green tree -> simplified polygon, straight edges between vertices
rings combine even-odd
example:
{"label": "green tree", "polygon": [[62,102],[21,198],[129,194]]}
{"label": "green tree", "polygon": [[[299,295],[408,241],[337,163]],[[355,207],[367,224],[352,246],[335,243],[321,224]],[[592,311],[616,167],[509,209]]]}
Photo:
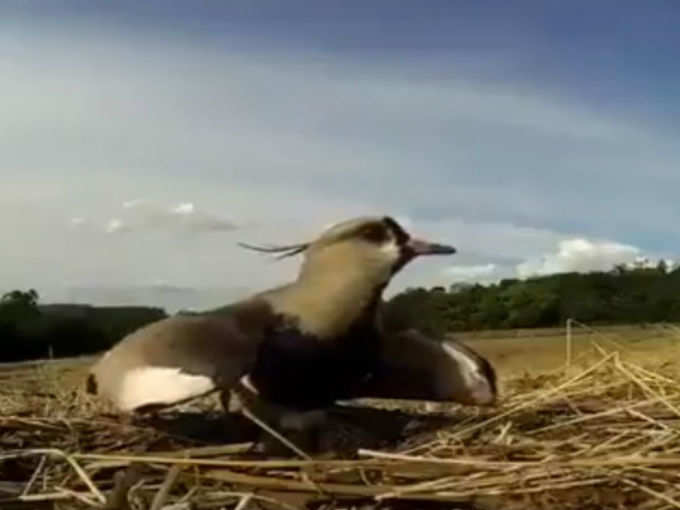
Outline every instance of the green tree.
{"label": "green tree", "polygon": [[584,273],[563,273],[523,280],[506,279],[494,285],[481,285],[453,283],[443,293],[441,287],[434,289],[410,289],[395,296],[386,303],[386,310],[392,310],[391,317],[402,327],[419,327],[432,331],[449,331],[519,327],[523,328],[557,326],[571,316],[585,322],[607,324],[680,320],[680,267],[669,271],[665,262],[654,267],[642,260],[634,266],[616,265],[612,271]]}

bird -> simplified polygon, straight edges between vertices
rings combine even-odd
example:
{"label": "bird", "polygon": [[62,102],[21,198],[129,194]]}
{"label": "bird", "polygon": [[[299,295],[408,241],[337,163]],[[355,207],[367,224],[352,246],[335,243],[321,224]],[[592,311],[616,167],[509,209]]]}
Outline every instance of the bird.
{"label": "bird", "polygon": [[[377,365],[369,375],[352,386],[347,386],[342,394],[338,394],[339,403],[365,398],[370,399],[394,399],[452,403],[473,406],[493,406],[497,400],[498,394],[496,370],[488,360],[469,346],[450,338],[433,338],[412,327],[398,332],[384,333],[380,343],[381,347]],[[330,442],[337,443],[337,428],[330,427],[329,413],[335,418],[349,417],[356,408],[343,408],[333,405],[321,412],[298,413],[285,406],[275,404],[261,397],[255,384],[246,375],[233,392],[221,392],[220,399],[224,409],[238,410],[243,406],[251,409],[273,427],[294,432],[297,446],[304,444],[307,451],[324,449],[318,445]],[[393,431],[388,433],[387,428],[399,430],[404,428],[405,424],[393,418],[375,423],[375,416],[370,416],[363,423],[379,431],[378,437],[393,435]],[[272,450],[276,445],[270,442],[267,446]]]}
{"label": "bird", "polygon": [[303,259],[297,278],[290,283],[257,293],[243,300],[196,315],[177,315],[148,324],[129,334],[101,356],[91,367],[86,380],[87,392],[109,400],[120,413],[138,413],[178,404],[213,392],[233,389],[247,376],[263,399],[299,413],[313,413],[333,403],[351,387],[366,379],[378,367],[382,329],[379,307],[383,291],[395,275],[414,259],[428,255],[450,255],[457,252],[453,246],[425,241],[412,236],[391,216],[365,216],[342,221],[326,229],[312,241],[283,246],[263,247],[241,244],[248,248],[285,257],[301,254]]}
{"label": "bird", "polygon": [[[489,406],[495,404],[498,394],[496,370],[488,360],[469,346],[452,339],[433,339],[413,327],[393,334],[384,334],[380,343],[381,348],[375,368],[362,380],[357,381],[337,394],[339,400],[351,400],[363,398],[382,399],[400,399],[455,403],[474,406]],[[241,382],[240,394],[250,399],[261,394],[247,374]],[[229,406],[229,396],[223,392],[220,398],[225,408]]]}

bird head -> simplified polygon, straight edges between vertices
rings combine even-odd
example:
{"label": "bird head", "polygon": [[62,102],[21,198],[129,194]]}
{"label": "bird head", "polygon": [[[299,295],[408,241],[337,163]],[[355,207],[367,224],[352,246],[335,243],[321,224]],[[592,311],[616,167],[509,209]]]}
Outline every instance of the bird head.
{"label": "bird head", "polygon": [[333,273],[361,272],[366,279],[380,285],[384,285],[407,264],[418,257],[429,255],[448,255],[456,253],[456,249],[451,246],[427,241],[413,237],[396,221],[387,215],[383,217],[359,217],[340,222],[326,229],[313,241],[294,245],[270,248],[261,248],[243,245],[261,251],[278,252],[284,257],[303,253],[305,258],[301,271],[301,276],[306,276]]}

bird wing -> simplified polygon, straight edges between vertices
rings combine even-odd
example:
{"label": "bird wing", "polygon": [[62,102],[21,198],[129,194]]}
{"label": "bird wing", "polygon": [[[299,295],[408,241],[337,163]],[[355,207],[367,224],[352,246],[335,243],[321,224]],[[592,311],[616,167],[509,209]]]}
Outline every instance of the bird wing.
{"label": "bird wing", "polygon": [[133,411],[149,406],[173,405],[211,392],[217,389],[230,389],[253,367],[262,335],[263,327],[267,322],[267,314],[257,313],[256,306],[247,305],[219,315],[175,316],[150,324],[128,335],[99,359],[91,369],[88,384],[89,390],[106,398],[122,411]]}
{"label": "bird wing", "polygon": [[382,339],[382,349],[378,367],[371,376],[360,384],[349,389],[348,399],[361,398],[438,400],[436,388],[441,364],[440,361],[445,354],[439,343],[414,329],[409,329],[397,333],[385,334]]}

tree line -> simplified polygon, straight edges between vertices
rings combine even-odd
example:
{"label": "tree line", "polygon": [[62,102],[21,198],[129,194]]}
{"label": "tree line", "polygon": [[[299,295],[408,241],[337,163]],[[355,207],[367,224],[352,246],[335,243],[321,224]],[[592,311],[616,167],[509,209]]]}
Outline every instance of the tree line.
{"label": "tree line", "polygon": [[[680,321],[680,268],[669,271],[663,263],[655,268],[617,266],[610,272],[566,273],[526,279],[506,279],[490,285],[453,283],[450,287],[409,288],[383,303],[385,324],[390,331],[414,326],[429,334],[440,335],[449,332],[490,329],[533,328],[563,325],[568,317],[593,324],[620,324],[667,321]],[[10,291],[0,298],[0,362],[49,357],[65,357],[100,352],[108,348],[135,329],[168,316],[162,308],[144,307],[97,307],[86,305],[40,305],[38,293],[31,289]]]}
{"label": "tree line", "polygon": [[385,324],[393,328],[413,326],[435,335],[447,332],[495,329],[551,327],[564,324],[569,317],[593,324],[623,324],[668,321],[680,321],[680,267],[669,272],[664,262],[654,268],[617,266],[610,272],[564,273],[526,279],[506,279],[494,284],[484,286],[480,285],[453,284],[448,289],[437,287],[431,289],[417,288],[408,289],[392,298],[387,304]]}
{"label": "tree line", "polygon": [[52,357],[68,357],[96,353],[108,348],[130,332],[146,324],[168,316],[162,308],[135,307],[97,307],[86,305],[40,305],[38,293],[34,289],[9,291],[0,297],[0,362],[16,361]]}

